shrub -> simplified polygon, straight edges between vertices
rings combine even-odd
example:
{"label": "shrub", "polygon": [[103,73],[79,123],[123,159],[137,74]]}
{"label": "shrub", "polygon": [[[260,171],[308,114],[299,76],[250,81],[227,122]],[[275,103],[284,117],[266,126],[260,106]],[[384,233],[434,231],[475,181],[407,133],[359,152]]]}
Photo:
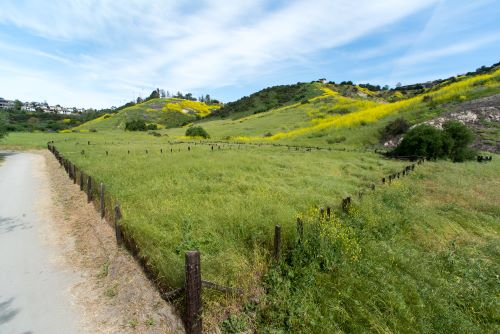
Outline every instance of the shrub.
{"label": "shrub", "polygon": [[332,138],[328,138],[327,141],[328,144],[334,144],[343,142],[347,139],[346,138],[345,136],[339,136]]}
{"label": "shrub", "polygon": [[465,125],[460,122],[456,121],[448,121],[443,124],[443,130],[446,135],[452,140],[452,145],[450,151],[450,157],[453,161],[460,162],[474,158],[475,154],[474,150],[467,147],[472,143],[474,139],[474,135],[472,131]]}
{"label": "shrub", "polygon": [[89,131],[93,133],[97,132],[97,129],[93,128],[92,127]]}
{"label": "shrub", "polygon": [[210,138],[209,134],[207,133],[205,129],[204,129],[200,126],[190,126],[186,131],[186,136],[191,137],[195,137]]}
{"label": "shrub", "polygon": [[157,130],[158,128],[157,124],[153,123],[152,124],[148,124],[146,127],[147,130]]}
{"label": "shrub", "polygon": [[474,139],[472,131],[465,125],[457,121],[448,121],[443,124],[443,130],[438,129],[426,124],[417,126],[409,131],[398,146],[394,151],[395,154],[401,156],[422,156],[430,159],[445,158],[449,158],[456,162],[461,162],[469,159],[473,159],[475,155],[475,151],[468,147]]}
{"label": "shrub", "polygon": [[125,130],[130,131],[145,131],[146,129],[146,124],[144,120],[134,120],[126,122],[125,129]]}
{"label": "shrub", "polygon": [[443,131],[429,125],[423,124],[411,129],[405,136],[401,142],[394,151],[395,154],[399,156],[418,156],[425,157],[429,159],[445,158],[449,156],[450,149],[452,145],[451,140]]}
{"label": "shrub", "polygon": [[386,140],[392,137],[394,137],[405,133],[409,130],[410,126],[407,122],[407,121],[402,118],[398,118],[386,125],[381,131],[381,138],[382,140]]}

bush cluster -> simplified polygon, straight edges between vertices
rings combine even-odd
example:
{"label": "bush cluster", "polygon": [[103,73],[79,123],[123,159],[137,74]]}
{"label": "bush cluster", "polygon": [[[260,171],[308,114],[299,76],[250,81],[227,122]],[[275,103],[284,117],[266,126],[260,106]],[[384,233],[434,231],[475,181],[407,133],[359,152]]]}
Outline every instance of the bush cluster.
{"label": "bush cluster", "polygon": [[471,130],[465,125],[457,121],[448,121],[443,124],[442,130],[426,124],[420,125],[410,130],[405,136],[399,145],[395,149],[393,153],[398,156],[420,156],[429,159],[444,159],[449,158],[456,162],[461,162],[466,160],[473,159],[475,155],[475,151],[468,146],[474,141],[474,136]]}
{"label": "bush cluster", "polygon": [[189,137],[195,137],[210,138],[209,134],[207,133],[205,129],[204,129],[200,126],[190,126],[186,131],[185,135]]}
{"label": "bush cluster", "polygon": [[125,126],[125,130],[130,131],[140,131],[153,130],[157,130],[157,124],[148,124],[143,120],[131,120],[133,121],[128,121]]}

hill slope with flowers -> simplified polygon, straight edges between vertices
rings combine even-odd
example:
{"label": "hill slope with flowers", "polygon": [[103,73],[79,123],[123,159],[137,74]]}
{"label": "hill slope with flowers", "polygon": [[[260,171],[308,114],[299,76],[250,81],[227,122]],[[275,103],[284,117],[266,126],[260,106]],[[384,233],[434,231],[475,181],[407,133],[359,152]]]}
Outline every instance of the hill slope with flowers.
{"label": "hill slope with flowers", "polygon": [[127,122],[133,120],[143,120],[148,124],[156,124],[159,129],[182,126],[194,121],[208,116],[214,111],[220,108],[220,104],[205,104],[207,103],[175,98],[156,98],[124,109],[115,114],[106,114],[73,129],[77,131],[95,131],[124,129]]}
{"label": "hill slope with flowers", "polygon": [[[460,76],[442,81],[427,88],[417,86],[410,89],[370,91],[360,86],[316,82],[308,84],[321,93],[313,97],[256,113],[238,112],[224,114],[225,107],[208,118],[199,120],[195,123],[206,129],[212,139],[249,142],[286,143],[302,145],[310,145],[340,147],[372,147],[380,144],[380,133],[387,124],[397,118],[402,118],[411,125],[418,124],[432,119],[465,102],[500,93],[500,70],[497,65],[485,73]],[[186,130],[182,128],[172,128],[165,132],[171,137],[182,138]],[[492,128],[497,127],[496,122],[484,126]]]}

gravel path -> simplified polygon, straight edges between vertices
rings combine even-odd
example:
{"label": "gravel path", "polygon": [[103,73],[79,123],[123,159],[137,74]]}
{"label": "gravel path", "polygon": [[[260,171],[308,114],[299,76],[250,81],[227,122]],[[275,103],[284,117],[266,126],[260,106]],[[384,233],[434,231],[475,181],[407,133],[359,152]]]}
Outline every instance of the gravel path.
{"label": "gravel path", "polygon": [[3,154],[5,159],[0,165],[0,333],[79,333],[78,313],[70,303],[70,289],[78,278],[75,273],[58,265],[56,253],[43,237],[43,231],[50,222],[38,214],[39,199],[44,197],[43,181],[35,171],[44,158],[32,153],[15,153],[13,154]]}

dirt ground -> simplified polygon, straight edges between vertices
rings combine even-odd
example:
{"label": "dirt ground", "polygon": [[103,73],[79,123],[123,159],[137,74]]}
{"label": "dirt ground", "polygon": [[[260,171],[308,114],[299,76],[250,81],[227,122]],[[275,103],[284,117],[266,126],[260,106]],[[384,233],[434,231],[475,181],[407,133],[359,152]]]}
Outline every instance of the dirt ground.
{"label": "dirt ground", "polygon": [[88,204],[85,194],[68,177],[50,152],[38,151],[36,153],[43,156],[44,164],[40,167],[39,172],[46,175],[50,196],[40,204],[40,210],[52,221],[56,231],[47,231],[49,243],[58,244],[63,253],[58,260],[61,265],[73,268],[81,277],[71,290],[76,305],[82,314],[84,332],[99,333],[184,333],[182,322],[174,308],[163,300],[156,289],[146,277],[141,268],[131,255],[125,249],[117,247],[114,230],[106,221],[102,220],[92,204]]}

